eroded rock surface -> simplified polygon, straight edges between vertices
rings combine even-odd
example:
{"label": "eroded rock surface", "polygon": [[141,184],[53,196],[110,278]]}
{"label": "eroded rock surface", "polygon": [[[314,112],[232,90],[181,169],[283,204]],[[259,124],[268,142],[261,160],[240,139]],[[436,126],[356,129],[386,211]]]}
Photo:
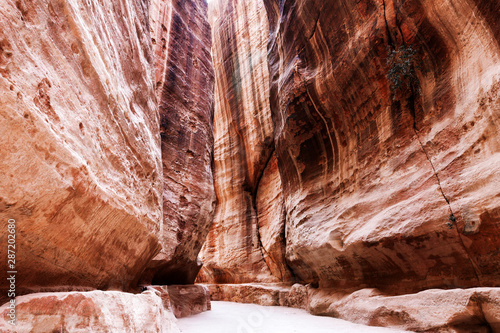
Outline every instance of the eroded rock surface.
{"label": "eroded rock surface", "polygon": [[350,287],[373,286],[393,292],[409,292],[433,287],[500,286],[500,273],[497,252],[500,239],[499,162],[500,55],[497,23],[491,22],[490,10],[498,12],[500,5],[485,1],[359,1],[355,2],[299,0],[283,1],[265,1],[270,24],[271,109],[273,113],[276,154],[282,180],[287,219],[286,256],[294,273],[302,282],[319,283],[320,287]]}
{"label": "eroded rock surface", "polygon": [[[275,282],[290,278],[284,260],[284,219],[279,177],[273,156],[273,126],[269,104],[269,83],[267,57],[268,25],[263,1],[246,1],[224,0],[209,4],[209,17],[212,27],[212,54],[216,76],[214,118],[215,156],[214,171],[215,188],[218,201],[214,222],[202,252],[204,265],[197,279],[202,282],[237,283],[254,281]],[[261,185],[271,187],[269,192],[260,190]]]}
{"label": "eroded rock surface", "polygon": [[374,289],[363,289],[351,294],[345,294],[333,291],[309,289],[309,296],[308,311],[313,314],[331,316],[371,326],[384,326],[419,332],[500,332],[500,290],[496,288],[473,288],[469,289],[441,290],[435,289],[423,291],[416,294],[410,294],[399,296],[386,296]]}
{"label": "eroded rock surface", "polygon": [[210,27],[207,20],[207,4],[202,0],[193,1],[153,1],[151,8],[151,23],[153,47],[155,54],[156,82],[156,90],[159,106],[161,129],[162,162],[164,175],[163,188],[163,227],[160,238],[162,246],[162,252],[153,260],[143,278],[143,283],[166,284],[186,284],[193,283],[201,265],[197,257],[209,230],[215,207],[215,197],[212,170],[213,146],[213,69],[210,54]]}
{"label": "eroded rock surface", "polygon": [[[0,3],[0,173],[0,219],[5,227],[8,219],[16,219],[16,242],[17,252],[15,268],[19,273],[16,280],[17,293],[56,286],[60,289],[80,286],[126,289],[134,285],[147,263],[160,249],[158,238],[162,217],[162,176],[159,125],[154,86],[153,59],[148,24],[148,9],[144,1],[101,2],[95,1],[9,1]],[[7,259],[7,232],[0,234],[0,256]],[[6,284],[4,268],[0,274],[2,291]]]}
{"label": "eroded rock surface", "polygon": [[290,286],[282,284],[276,283],[257,284],[253,283],[243,283],[239,284],[208,284],[205,286],[209,289],[211,300],[216,301],[226,301],[242,303],[250,303],[268,306],[289,306],[286,300],[290,292]]}
{"label": "eroded rock surface", "polygon": [[207,311],[211,309],[210,297],[210,293],[207,287],[200,285],[169,285],[168,290],[173,313],[177,318],[181,318]]}
{"label": "eroded rock surface", "polygon": [[278,306],[285,306],[305,309],[313,315],[329,316],[365,325],[390,327],[407,331],[426,332],[452,332],[456,333],[483,332],[500,332],[500,288],[490,288],[452,289],[451,290],[433,289],[413,294],[408,294],[397,296],[386,295],[376,289],[363,289],[356,291],[341,291],[337,289],[319,288],[313,288],[296,283],[292,287],[278,284],[221,284],[217,285],[207,285],[211,292],[212,300]]}
{"label": "eroded rock surface", "polygon": [[92,291],[85,292],[38,293],[16,297],[16,309],[17,325],[13,326],[7,322],[9,310],[7,303],[0,307],[0,330],[7,333],[44,332],[148,332],[174,333],[179,332],[174,315],[168,310],[164,308],[161,298],[153,291],[148,291],[137,295],[115,291]]}
{"label": "eroded rock surface", "polygon": [[[215,181],[219,203],[214,225],[202,253],[208,263],[199,280],[212,283],[233,283],[267,281],[296,281],[323,289],[332,288],[350,293],[365,287],[378,288],[382,293],[393,295],[414,293],[431,288],[500,287],[500,275],[498,251],[500,239],[500,120],[500,25],[492,17],[500,11],[500,4],[485,0],[425,1],[364,0],[360,1],[264,0],[265,13],[259,10],[260,2],[218,0],[211,6],[216,79],[215,132]],[[256,17],[269,19],[268,27],[259,23],[259,29],[269,29],[267,65],[270,71],[262,79],[259,75],[249,83],[243,74],[257,51],[247,51],[242,45],[255,45],[259,34]],[[273,138],[271,143],[254,136],[252,121],[267,115],[244,100],[249,87],[265,87],[268,79],[272,129],[264,137]],[[265,299],[246,285],[219,286],[212,293],[226,299]],[[477,321],[478,306],[465,316],[456,312],[434,326],[483,325],[485,321]],[[259,147],[260,156],[272,157],[262,164],[248,153],[253,147]],[[425,329],[425,318],[416,325]]]}

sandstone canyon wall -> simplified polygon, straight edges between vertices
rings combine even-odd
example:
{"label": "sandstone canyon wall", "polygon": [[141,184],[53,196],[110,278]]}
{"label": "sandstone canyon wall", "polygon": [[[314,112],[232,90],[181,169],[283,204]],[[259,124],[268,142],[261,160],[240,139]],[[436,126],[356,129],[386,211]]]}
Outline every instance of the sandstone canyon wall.
{"label": "sandstone canyon wall", "polygon": [[[282,248],[273,254],[299,282],[321,287],[349,290],[372,286],[391,294],[414,292],[425,289],[500,285],[498,248],[500,240],[500,155],[499,128],[500,60],[498,15],[500,6],[496,1],[374,0],[350,1],[264,0],[265,11],[260,9],[261,2],[219,0],[210,5],[216,87],[215,94],[215,186],[219,202],[214,223],[203,251],[205,265],[199,277],[200,281],[213,283],[266,282],[287,280],[271,265],[262,266],[262,258],[271,258],[264,233],[274,228],[265,226],[272,221],[282,238],[272,237]],[[268,51],[267,67],[260,76],[254,61]],[[265,29],[270,31],[267,49],[262,44],[267,37]],[[264,134],[255,136],[255,123]],[[261,102],[256,96],[258,91],[265,91]],[[267,170],[263,162],[271,155]]]}
{"label": "sandstone canyon wall", "polygon": [[[0,218],[5,229],[0,235],[0,257],[7,258],[7,219],[16,219],[17,272],[16,288],[18,293],[40,288],[61,287],[128,288],[135,285],[146,264],[160,249],[158,237],[162,227],[162,176],[159,125],[154,86],[153,57],[148,28],[148,8],[145,1],[90,2],[84,1],[8,1],[0,3],[0,119],[1,143]],[[2,289],[6,287],[6,259],[0,274]]]}
{"label": "sandstone canyon wall", "polygon": [[[120,1],[111,3],[71,1],[8,1],[1,4],[0,25],[0,129],[2,137],[0,169],[4,176],[0,182],[0,217],[5,223],[14,218],[17,224],[16,292],[20,295],[31,291],[101,289],[135,290],[139,282],[146,284],[193,283],[200,266],[197,256],[206,237],[213,215],[215,200],[212,171],[213,69],[210,54],[210,27],[207,20],[207,4],[203,1],[148,1]],[[5,270],[1,270],[2,288],[6,288]],[[7,244],[7,231],[0,236],[1,244]],[[0,255],[7,259],[6,246],[1,246]]]}
{"label": "sandstone canyon wall", "polygon": [[212,27],[212,54],[215,72],[214,140],[214,181],[217,198],[217,206],[213,224],[202,252],[204,265],[198,277],[199,282],[237,283],[257,281],[262,282],[277,282],[288,279],[290,275],[284,260],[284,220],[281,191],[281,182],[274,153],[273,126],[269,101],[269,75],[267,61],[268,23],[263,1],[249,1],[224,0],[210,3],[209,17]]}
{"label": "sandstone canyon wall", "polygon": [[209,230],[213,217],[215,198],[212,170],[213,148],[213,68],[210,54],[211,40],[211,30],[207,20],[207,5],[204,0],[193,0],[189,1],[154,1],[150,10],[153,49],[155,54],[156,84],[156,93],[159,106],[163,173],[163,229],[160,238],[162,250],[158,256],[154,258],[143,278],[143,283],[152,282],[156,284],[180,284],[193,283],[201,265],[197,257]]}
{"label": "sandstone canyon wall", "polygon": [[375,287],[390,293],[408,292],[437,287],[500,286],[498,247],[500,241],[499,140],[500,55],[497,17],[500,5],[490,1],[385,1],[265,1],[270,23],[271,108],[273,112],[276,150],[283,186],[287,219],[287,257],[295,274],[303,282],[317,283],[322,287],[360,288],[364,286]]}

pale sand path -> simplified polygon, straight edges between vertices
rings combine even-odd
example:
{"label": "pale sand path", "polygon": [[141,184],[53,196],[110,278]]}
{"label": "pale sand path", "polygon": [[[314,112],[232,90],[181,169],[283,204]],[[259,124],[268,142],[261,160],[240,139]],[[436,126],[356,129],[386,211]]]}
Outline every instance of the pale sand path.
{"label": "pale sand path", "polygon": [[328,333],[389,333],[404,332],[386,328],[372,327],[351,323],[343,320],[327,317],[314,316],[308,313],[304,310],[284,307],[271,307],[252,304],[245,304],[228,302],[212,301],[212,310],[196,315],[178,320],[178,325],[182,333]]}

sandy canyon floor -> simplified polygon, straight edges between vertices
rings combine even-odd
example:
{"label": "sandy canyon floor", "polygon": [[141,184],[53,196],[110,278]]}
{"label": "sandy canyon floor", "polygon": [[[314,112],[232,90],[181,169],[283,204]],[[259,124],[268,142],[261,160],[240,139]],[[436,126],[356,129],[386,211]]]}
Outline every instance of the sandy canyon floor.
{"label": "sandy canyon floor", "polygon": [[308,313],[304,310],[284,307],[279,307],[263,306],[252,304],[245,304],[228,302],[212,301],[212,310],[192,316],[184,318],[178,319],[178,325],[182,333],[261,333],[323,333],[330,332],[341,333],[388,333],[403,332],[398,330],[360,325],[338,319],[327,317],[314,316]]}

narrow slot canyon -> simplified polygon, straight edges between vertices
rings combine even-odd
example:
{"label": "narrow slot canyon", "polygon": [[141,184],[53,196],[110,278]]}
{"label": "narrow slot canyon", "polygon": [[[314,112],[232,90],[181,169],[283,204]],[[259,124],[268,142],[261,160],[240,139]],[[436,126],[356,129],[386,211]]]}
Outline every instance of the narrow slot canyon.
{"label": "narrow slot canyon", "polygon": [[401,332],[500,333],[500,2],[493,0],[4,0],[0,6],[0,219],[3,230],[0,234],[0,332],[121,332],[248,333]]}

